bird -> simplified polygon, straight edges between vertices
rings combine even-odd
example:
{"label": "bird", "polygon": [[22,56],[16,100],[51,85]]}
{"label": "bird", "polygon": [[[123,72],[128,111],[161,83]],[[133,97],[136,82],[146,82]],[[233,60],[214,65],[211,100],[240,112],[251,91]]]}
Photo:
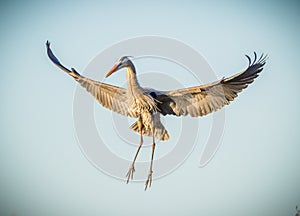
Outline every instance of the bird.
{"label": "bird", "polygon": [[143,144],[143,136],[148,136],[152,137],[152,144],[151,159],[144,190],[151,187],[152,181],[154,152],[156,144],[155,139],[165,141],[170,139],[169,133],[161,122],[160,117],[168,115],[182,116],[201,117],[213,112],[217,111],[227,105],[237,97],[239,93],[243,90],[256,79],[266,63],[267,55],[261,54],[259,58],[254,51],[254,61],[247,55],[245,55],[248,60],[248,65],[246,69],[238,73],[227,78],[224,77],[214,82],[202,85],[174,90],[166,91],[161,91],[150,88],[145,88],[140,85],[137,78],[136,68],[133,63],[133,57],[125,56],[119,58],[105,76],[107,78],[116,72],[126,68],[127,89],[120,87],[93,80],[86,77],[77,72],[74,68],[69,69],[61,64],[57,57],[53,53],[50,47],[50,42],[46,41],[47,54],[50,60],[57,66],[72,77],[84,88],[104,107],[122,115],[137,119],[138,120],[129,127],[134,131],[139,133],[139,144],[126,176],[126,183],[133,179],[133,175],[135,171],[134,166],[138,155]]}

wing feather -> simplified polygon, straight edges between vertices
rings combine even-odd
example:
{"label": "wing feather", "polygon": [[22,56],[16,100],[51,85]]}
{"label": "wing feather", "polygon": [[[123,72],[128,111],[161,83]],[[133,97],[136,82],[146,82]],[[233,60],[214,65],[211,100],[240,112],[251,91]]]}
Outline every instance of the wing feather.
{"label": "wing feather", "polygon": [[50,47],[50,43],[47,41],[46,46],[47,44],[47,52],[48,56],[53,63],[65,72],[71,76],[84,88],[95,97],[100,104],[105,107],[113,111],[123,115],[128,116],[134,117],[132,113],[128,112],[128,101],[127,90],[123,88],[95,81],[85,77],[81,75],[73,68],[70,70],[61,64],[57,58],[53,53]]}
{"label": "wing feather", "polygon": [[262,54],[257,61],[257,56],[254,51],[254,61],[252,62],[250,57],[246,55],[247,59],[249,60],[249,64],[246,70],[228,78],[224,78],[218,81],[199,86],[181,89],[165,92],[157,92],[158,107],[163,115],[169,114],[173,115],[182,116],[189,115],[193,117],[206,115],[210,113],[218,110],[227,105],[236,98],[241,91],[254,81],[254,79],[258,77],[260,72],[262,71],[266,61],[267,56]]}

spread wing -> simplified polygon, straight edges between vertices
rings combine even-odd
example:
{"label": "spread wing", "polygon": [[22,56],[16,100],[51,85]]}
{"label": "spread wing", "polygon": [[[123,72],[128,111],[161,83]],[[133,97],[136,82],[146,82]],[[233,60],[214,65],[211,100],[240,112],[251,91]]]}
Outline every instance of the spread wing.
{"label": "spread wing", "polygon": [[55,56],[50,48],[50,44],[47,40],[46,47],[47,45],[47,52],[48,56],[53,63],[65,72],[71,76],[83,87],[97,99],[100,104],[109,109],[115,112],[122,114],[122,115],[134,117],[133,114],[128,111],[128,103],[127,90],[123,88],[103,83],[92,80],[81,75],[73,68],[70,70],[61,64]]}
{"label": "spread wing", "polygon": [[249,64],[246,70],[228,78],[224,78],[215,82],[199,86],[188,88],[165,92],[157,93],[158,107],[163,115],[172,114],[172,115],[181,116],[189,115],[193,117],[199,116],[203,116],[220,109],[234,100],[243,89],[247,88],[248,85],[253,82],[256,77],[258,77],[259,73],[262,71],[266,61],[267,56],[262,54],[258,60],[255,52],[254,55],[254,61],[252,62],[249,56],[246,55],[249,61]]}

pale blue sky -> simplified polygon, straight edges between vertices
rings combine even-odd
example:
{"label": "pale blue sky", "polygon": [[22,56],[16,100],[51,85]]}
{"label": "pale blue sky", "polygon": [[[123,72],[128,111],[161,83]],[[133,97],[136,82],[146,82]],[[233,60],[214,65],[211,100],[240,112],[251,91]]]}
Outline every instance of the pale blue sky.
{"label": "pale blue sky", "polygon": [[[129,3],[92,1],[16,1],[9,3],[1,3],[0,12],[1,39],[0,44],[1,73],[0,86],[1,103],[0,170],[0,215],[52,215],[146,215],[233,215],[295,215],[295,205],[300,205],[300,159],[299,110],[299,85],[300,75],[298,67],[300,56],[299,4],[294,1],[216,1],[186,1],[181,5],[179,1],[165,2],[155,1],[151,3],[135,1]],[[121,181],[107,176],[91,165],[82,153],[77,143],[73,122],[72,106],[76,83],[49,63],[45,53],[45,40],[50,40],[56,53],[65,64],[82,71],[100,51],[121,40],[144,35],[155,35],[174,38],[188,44],[204,56],[219,77],[228,76],[245,68],[246,60],[243,55],[255,51],[269,53],[269,59],[261,76],[226,109],[226,123],[222,144],[214,159],[205,168],[198,168],[199,158],[207,136],[205,130],[193,152],[183,165],[166,177],[156,180],[149,191],[143,192],[144,183],[134,183],[127,185]],[[110,114],[105,108],[100,107],[96,111]],[[134,151],[122,153],[131,158]],[[114,75],[123,79],[125,74]],[[203,119],[203,126],[206,121],[209,117]]]}

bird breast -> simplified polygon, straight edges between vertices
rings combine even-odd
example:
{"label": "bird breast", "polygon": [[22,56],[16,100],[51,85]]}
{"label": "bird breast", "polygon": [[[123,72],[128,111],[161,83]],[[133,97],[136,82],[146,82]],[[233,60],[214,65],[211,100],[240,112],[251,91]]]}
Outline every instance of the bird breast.
{"label": "bird breast", "polygon": [[145,113],[149,113],[150,114],[154,112],[157,112],[158,109],[155,101],[152,97],[148,95],[143,93],[144,94],[140,94],[131,98],[130,109],[130,110],[135,111],[133,112],[137,114],[137,116],[141,115]]}

